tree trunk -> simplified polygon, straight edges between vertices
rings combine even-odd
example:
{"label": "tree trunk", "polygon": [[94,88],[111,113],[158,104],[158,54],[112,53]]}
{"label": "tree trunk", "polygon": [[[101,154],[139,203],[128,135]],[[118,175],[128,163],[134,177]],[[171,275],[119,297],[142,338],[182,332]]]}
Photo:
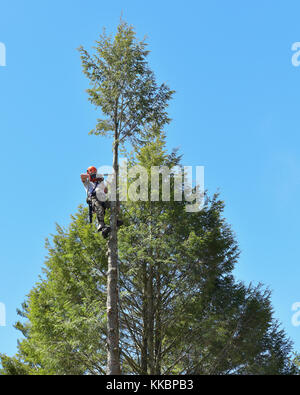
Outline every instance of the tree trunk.
{"label": "tree trunk", "polygon": [[155,371],[154,366],[154,310],[154,303],[153,298],[154,300],[153,287],[153,267],[151,262],[149,265],[148,290],[147,295],[148,293],[148,349],[149,367],[149,371],[150,375],[154,375]]}
{"label": "tree trunk", "polygon": [[143,262],[142,268],[143,274],[143,308],[142,312],[143,318],[143,330],[142,339],[141,360],[141,364],[142,374],[146,375],[147,374],[148,364],[148,317],[147,313],[148,307],[147,286],[148,285],[147,276],[147,263]]}
{"label": "tree trunk", "polygon": [[148,341],[148,358],[149,374],[153,376],[155,372],[154,361],[154,300],[153,279],[154,281],[153,274],[153,264],[152,235],[152,215],[153,217],[151,201],[150,204],[150,213],[149,230],[150,242],[149,257],[151,258],[149,264],[149,271],[147,288],[148,308],[148,337],[147,335]]}
{"label": "tree trunk", "polygon": [[161,372],[161,348],[162,344],[161,331],[161,288],[160,269],[160,265],[158,262],[156,270],[157,297],[157,301],[155,323],[155,374],[160,376]]}
{"label": "tree trunk", "polygon": [[107,364],[107,375],[117,375],[121,374],[120,361],[119,338],[119,286],[118,263],[118,249],[117,230],[118,204],[118,143],[115,137],[113,152],[113,174],[112,187],[116,191],[115,198],[112,195],[111,204],[111,211],[110,222],[111,230],[108,245],[108,262],[107,285]]}

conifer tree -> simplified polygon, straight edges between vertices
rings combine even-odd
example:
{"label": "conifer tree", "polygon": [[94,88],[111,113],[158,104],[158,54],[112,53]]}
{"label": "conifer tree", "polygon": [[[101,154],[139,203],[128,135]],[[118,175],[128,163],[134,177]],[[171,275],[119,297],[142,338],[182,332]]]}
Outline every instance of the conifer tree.
{"label": "conifer tree", "polygon": [[[268,290],[261,286],[247,286],[233,278],[232,271],[239,255],[238,246],[232,231],[222,215],[224,204],[217,196],[206,197],[206,204],[201,212],[186,213],[185,203],[172,200],[168,202],[158,201],[123,202],[120,207],[127,227],[119,231],[120,289],[120,340],[122,352],[123,373],[130,374],[296,374],[298,370],[291,357],[292,345],[274,318]],[[106,294],[107,243],[89,223],[87,209],[81,207],[66,230],[58,226],[56,235],[46,245],[49,253],[43,270],[43,275],[31,291],[19,312],[23,319],[15,325],[24,337],[19,343],[17,355],[12,358],[1,356],[2,374],[49,374],[106,374]],[[159,164],[169,166],[180,163],[180,158],[176,153],[168,154],[161,133],[155,135],[129,160],[129,165],[142,164],[146,168]]]}
{"label": "conifer tree", "polygon": [[[24,335],[18,345],[18,353],[13,357],[0,355],[2,375],[109,374],[120,374],[120,356],[124,374],[297,374],[299,370],[299,355],[293,361],[291,356],[292,344],[274,317],[269,292],[262,285],[248,286],[234,279],[232,272],[238,260],[239,250],[235,236],[223,216],[224,204],[217,195],[210,197],[206,193],[204,209],[197,212],[186,212],[186,202],[174,200],[174,177],[170,177],[171,201],[146,199],[118,202],[118,157],[120,144],[128,140],[133,143],[133,152],[129,158],[129,169],[138,164],[144,167],[150,182],[152,166],[164,166],[170,169],[181,164],[181,158],[176,151],[168,154],[163,127],[169,120],[165,108],[173,93],[164,85],[158,87],[146,61],[147,53],[145,43],[137,41],[133,29],[122,22],[114,39],[104,34],[97,43],[95,56],[90,56],[86,50],[80,49],[85,73],[91,81],[92,87],[89,92],[91,102],[101,109],[103,116],[92,133],[113,136],[113,164],[117,199],[112,203],[111,216],[112,233],[108,244],[89,222],[87,208],[80,207],[67,229],[57,226],[56,234],[45,244],[48,251],[42,275],[30,292],[18,313],[22,319],[14,326]],[[117,209],[121,211],[126,226],[116,234]],[[137,175],[129,178],[129,184],[138,189]],[[157,189],[161,198],[162,190],[161,183]]]}

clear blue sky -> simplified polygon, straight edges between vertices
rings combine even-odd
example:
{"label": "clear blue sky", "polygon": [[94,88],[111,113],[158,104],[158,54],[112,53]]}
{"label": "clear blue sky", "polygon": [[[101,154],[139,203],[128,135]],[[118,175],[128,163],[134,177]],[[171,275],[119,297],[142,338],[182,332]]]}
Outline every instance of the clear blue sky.
{"label": "clear blue sky", "polygon": [[87,81],[82,73],[79,55],[76,49],[80,45],[91,47],[104,26],[114,33],[122,11],[124,19],[135,26],[139,37],[147,35],[151,51],[150,63],[160,82],[167,82],[177,93],[169,110],[173,121],[168,130],[168,148],[179,146],[185,166],[205,165],[205,186],[212,193],[218,189],[226,203],[225,215],[236,234],[242,253],[235,271],[236,278],[246,282],[263,283],[273,291],[272,298],[275,314],[295,344],[295,349],[300,351],[300,328],[292,325],[292,304],[300,300],[299,240],[300,157],[300,67],[294,67],[291,62],[293,42],[300,41],[299,1],[280,2],[268,1],[185,1],[169,0],[145,2],[138,0],[117,1],[83,0],[12,0],[0,3],[0,42],[5,44],[7,52],[7,67],[0,67],[1,195],[0,302],[5,303],[7,311],[7,327],[0,327],[0,352],[14,355],[19,334],[12,326],[17,319],[16,310],[37,280],[46,254],[44,239],[55,231],[55,222],[66,226],[79,204],[84,202],[84,192],[78,175],[91,164],[111,164],[111,141],[87,135],[95,124],[97,113],[87,100]]}

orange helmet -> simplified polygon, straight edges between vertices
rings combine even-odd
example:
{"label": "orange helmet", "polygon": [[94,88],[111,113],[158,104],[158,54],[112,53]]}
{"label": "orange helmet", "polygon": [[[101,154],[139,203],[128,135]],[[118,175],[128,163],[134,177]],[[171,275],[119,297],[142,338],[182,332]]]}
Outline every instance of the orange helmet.
{"label": "orange helmet", "polygon": [[94,166],[90,166],[87,170],[87,173],[89,176],[90,181],[95,181],[97,174],[97,170]]}
{"label": "orange helmet", "polygon": [[90,174],[97,173],[97,171],[96,167],[92,166],[91,166],[87,169],[87,173]]}

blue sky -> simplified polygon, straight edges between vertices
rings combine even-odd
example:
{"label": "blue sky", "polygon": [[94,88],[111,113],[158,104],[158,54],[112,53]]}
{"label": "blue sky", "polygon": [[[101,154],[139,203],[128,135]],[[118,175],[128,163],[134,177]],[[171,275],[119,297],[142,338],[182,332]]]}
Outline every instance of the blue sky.
{"label": "blue sky", "polygon": [[37,280],[45,257],[44,239],[55,232],[55,224],[68,225],[71,215],[84,200],[84,192],[78,175],[91,164],[111,164],[111,141],[87,135],[95,124],[97,113],[87,100],[86,90],[88,83],[82,72],[77,48],[82,45],[90,49],[105,26],[109,32],[115,32],[121,13],[127,22],[134,25],[140,38],[148,36],[151,66],[160,82],[165,82],[177,92],[170,107],[172,123],[168,128],[168,148],[179,147],[185,166],[205,165],[205,185],[211,194],[218,189],[226,204],[225,216],[236,234],[241,250],[241,256],[235,271],[236,279],[256,283],[261,282],[271,289],[275,314],[294,343],[296,350],[300,351],[300,328],[292,325],[292,304],[300,300],[299,282],[300,278],[298,246],[299,242],[300,152],[299,114],[300,96],[300,68],[292,65],[292,43],[300,41],[299,2],[249,1],[181,1],[171,0],[144,2],[136,0],[118,1],[86,0],[39,0],[0,2],[0,42],[6,45],[6,67],[0,67],[0,161],[2,176],[1,195],[0,303],[5,303],[7,326],[0,328],[0,352],[14,355],[19,334],[12,326],[17,319],[16,310]]}

